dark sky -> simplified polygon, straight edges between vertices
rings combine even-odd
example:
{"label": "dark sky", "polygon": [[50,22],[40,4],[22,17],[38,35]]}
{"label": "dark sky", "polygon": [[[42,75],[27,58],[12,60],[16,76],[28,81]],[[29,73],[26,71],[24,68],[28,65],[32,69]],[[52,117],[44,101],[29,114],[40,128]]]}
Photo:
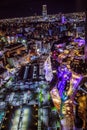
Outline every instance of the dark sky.
{"label": "dark sky", "polygon": [[43,4],[47,4],[48,12],[48,14],[53,14],[61,12],[66,13],[68,12],[83,11],[85,10],[85,0],[0,0],[0,19],[3,18],[21,17],[24,16],[24,17],[26,16],[30,16],[35,14],[36,13],[38,14],[36,15],[41,15],[42,6]]}

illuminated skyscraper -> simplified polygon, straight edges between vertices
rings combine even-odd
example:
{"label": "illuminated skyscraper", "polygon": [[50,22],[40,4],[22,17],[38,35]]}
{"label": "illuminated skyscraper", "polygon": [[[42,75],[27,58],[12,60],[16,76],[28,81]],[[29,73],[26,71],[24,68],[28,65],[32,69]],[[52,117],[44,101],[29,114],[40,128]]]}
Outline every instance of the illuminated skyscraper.
{"label": "illuminated skyscraper", "polygon": [[47,16],[47,5],[42,5],[42,14],[43,16]]}

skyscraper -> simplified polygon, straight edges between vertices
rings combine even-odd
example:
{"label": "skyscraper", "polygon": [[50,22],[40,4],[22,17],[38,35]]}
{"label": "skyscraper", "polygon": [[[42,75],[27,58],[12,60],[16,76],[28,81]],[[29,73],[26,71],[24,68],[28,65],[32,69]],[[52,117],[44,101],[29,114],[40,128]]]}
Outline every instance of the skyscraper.
{"label": "skyscraper", "polygon": [[47,16],[47,5],[42,5],[42,13],[43,17],[46,16]]}

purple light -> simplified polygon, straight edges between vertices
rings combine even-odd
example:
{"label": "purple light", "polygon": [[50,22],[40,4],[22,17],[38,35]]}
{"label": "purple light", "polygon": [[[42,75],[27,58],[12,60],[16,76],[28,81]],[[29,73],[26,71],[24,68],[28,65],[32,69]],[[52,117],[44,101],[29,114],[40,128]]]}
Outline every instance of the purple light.
{"label": "purple light", "polygon": [[65,16],[63,14],[62,19],[61,23],[62,22],[63,25],[65,22]]}
{"label": "purple light", "polygon": [[58,77],[59,81],[57,87],[57,88],[59,92],[59,94],[61,98],[64,97],[65,89],[67,86],[67,81],[70,81],[71,76],[71,72],[68,70],[66,66],[64,66],[66,67],[62,66],[58,68]]}
{"label": "purple light", "polygon": [[80,46],[85,45],[85,40],[81,38],[76,38],[78,39],[74,39],[74,42],[78,42],[79,47]]}

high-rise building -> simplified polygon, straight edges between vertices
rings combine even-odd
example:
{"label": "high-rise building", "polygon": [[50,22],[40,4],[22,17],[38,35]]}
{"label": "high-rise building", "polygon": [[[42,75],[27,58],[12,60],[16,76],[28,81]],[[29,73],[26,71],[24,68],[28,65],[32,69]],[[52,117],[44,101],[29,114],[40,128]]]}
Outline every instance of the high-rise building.
{"label": "high-rise building", "polygon": [[42,5],[42,14],[43,16],[47,16],[47,5]]}

